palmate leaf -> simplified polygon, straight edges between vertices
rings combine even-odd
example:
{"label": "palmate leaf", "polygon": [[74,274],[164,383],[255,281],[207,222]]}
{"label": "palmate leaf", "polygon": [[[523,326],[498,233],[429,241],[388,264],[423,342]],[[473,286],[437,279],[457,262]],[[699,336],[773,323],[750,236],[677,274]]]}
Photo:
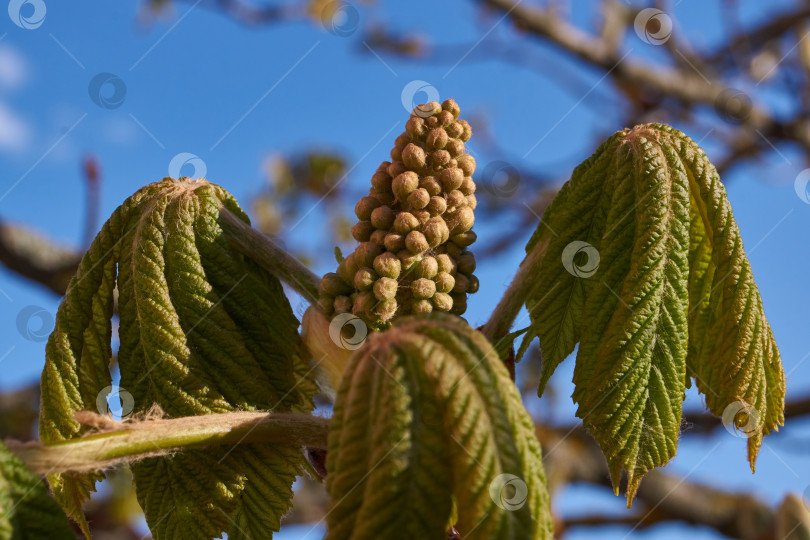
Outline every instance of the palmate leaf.
{"label": "palmate leaf", "polygon": [[43,480],[27,469],[22,461],[9,451],[4,444],[0,441],[0,539],[22,540],[46,538],[57,540],[74,540],[75,536],[64,513],[48,492],[47,486]]}
{"label": "palmate leaf", "polygon": [[785,386],[780,357],[722,183],[704,152],[686,135],[668,126],[651,124],[616,133],[577,169],[544,215],[526,251],[543,250],[532,275],[538,276],[526,301],[533,322],[521,349],[539,336],[543,360],[539,394],[556,367],[579,345],[574,376],[577,413],[606,454],[617,493],[621,470],[628,474],[628,505],[645,471],[666,463],[676,452],[685,387],[693,377],[713,414],[742,411],[748,413],[734,422],[745,425],[752,471],[762,437],[782,424]]}
{"label": "palmate leaf", "polygon": [[457,518],[456,528],[465,539],[552,539],[551,517],[540,446],[535,436],[533,424],[504,365],[485,338],[459,318],[441,313],[418,318],[403,318],[387,331],[370,336],[368,342],[353,355],[341,385],[330,425],[327,488],[332,502],[327,519],[329,539],[446,539],[456,502]]}
{"label": "palmate leaf", "polygon": [[[82,409],[96,409],[99,393],[110,384],[109,361],[114,286],[118,288],[121,386],[133,395],[136,414],[157,405],[168,418],[241,410],[311,410],[314,383],[308,379],[295,319],[279,282],[229,246],[218,221],[223,207],[248,221],[232,197],[221,188],[202,180],[164,180],[141,189],[114,213],[88,251],[58,313],[55,329],[49,340],[42,382],[41,437],[46,443],[75,438],[83,432],[73,414]],[[230,537],[269,537],[290,505],[292,483],[305,461],[299,448],[244,444],[233,447],[184,451],[168,457],[151,458],[132,464],[137,495],[155,538],[215,538],[227,531]],[[80,508],[101,475],[64,474],[49,477],[58,500],[89,534]]]}

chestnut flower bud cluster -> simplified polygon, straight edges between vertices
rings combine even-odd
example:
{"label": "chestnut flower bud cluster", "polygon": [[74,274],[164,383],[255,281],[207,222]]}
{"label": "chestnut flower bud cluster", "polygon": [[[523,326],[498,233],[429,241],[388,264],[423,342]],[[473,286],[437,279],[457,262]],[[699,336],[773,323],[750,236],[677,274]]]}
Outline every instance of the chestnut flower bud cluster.
{"label": "chestnut flower bud cluster", "polygon": [[460,108],[454,100],[448,99],[441,104],[434,102],[416,106],[391,152],[391,162],[384,161],[372,177],[369,195],[360,199],[355,208],[358,222],[352,229],[352,235],[360,243],[354,251],[340,262],[336,272],[326,274],[321,281],[319,306],[327,315],[350,312],[365,320],[373,329],[385,328],[394,317],[409,314],[428,313],[434,310],[459,314],[466,312],[467,294],[478,291],[479,281],[474,275],[475,259],[468,247],[477,239],[473,230],[476,201],[474,180],[475,158],[465,152],[465,143],[471,136],[470,124],[459,118]]}

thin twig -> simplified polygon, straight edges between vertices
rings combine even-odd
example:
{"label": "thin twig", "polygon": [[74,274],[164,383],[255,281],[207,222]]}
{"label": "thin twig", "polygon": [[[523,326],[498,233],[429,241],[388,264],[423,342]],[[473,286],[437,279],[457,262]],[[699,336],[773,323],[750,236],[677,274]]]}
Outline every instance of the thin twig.
{"label": "thin twig", "polygon": [[293,256],[260,232],[253,228],[224,207],[220,211],[220,219],[221,223],[230,243],[240,251],[292,288],[312,304],[316,304],[319,296],[318,289],[320,278],[312,272]]}
{"label": "thin twig", "polygon": [[149,457],[167,455],[181,449],[245,443],[272,443],[320,449],[326,448],[329,419],[298,413],[241,412],[223,413],[181,418],[114,422],[108,417],[85,411],[76,416],[84,423],[105,426],[102,430],[83,437],[54,444],[7,442],[7,446],[32,470],[39,474],[70,472],[86,472],[106,469],[122,462],[133,462]]}

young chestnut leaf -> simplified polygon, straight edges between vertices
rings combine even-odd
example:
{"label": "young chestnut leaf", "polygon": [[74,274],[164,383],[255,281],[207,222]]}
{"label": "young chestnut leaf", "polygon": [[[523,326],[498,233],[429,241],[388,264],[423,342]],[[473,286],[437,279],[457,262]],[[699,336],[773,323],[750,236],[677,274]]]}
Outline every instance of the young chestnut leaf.
{"label": "young chestnut leaf", "polygon": [[48,538],[54,540],[74,540],[75,536],[64,513],[55,500],[51,497],[43,480],[27,469],[24,463],[12,453],[0,441],[0,538],[9,539]]}
{"label": "young chestnut leaf", "polygon": [[[278,281],[230,246],[219,222],[220,212],[227,210],[248,222],[232,195],[205,180],[165,179],[141,189],[113,213],[83,259],[57,315],[56,326],[48,342],[42,380],[41,439],[48,444],[80,436],[84,429],[73,417],[78,410],[96,410],[102,391],[112,383],[109,370],[113,289],[118,288],[121,386],[133,395],[135,412],[144,412],[157,405],[168,418],[241,410],[311,410],[314,383],[306,378],[307,367],[301,356],[297,322]],[[299,447],[244,444],[236,446],[184,451],[171,456],[150,458],[132,464],[137,496],[155,538],[215,538],[228,531],[230,538],[269,537],[290,505],[292,483],[305,462]],[[66,474],[49,476],[57,498],[90,537],[80,508],[101,475]]]}
{"label": "young chestnut leaf", "polygon": [[783,423],[785,384],[781,361],[726,194],[714,167],[697,144],[681,132],[665,125],[647,124],[616,133],[575,170],[545,213],[526,250],[545,250],[535,264],[536,281],[526,301],[533,322],[518,355],[522,354],[534,337],[539,337],[542,356],[540,395],[557,365],[579,345],[574,376],[577,413],[607,456],[616,493],[622,468],[628,473],[628,506],[644,473],[667,462],[676,452],[685,388],[693,376],[711,412],[719,416],[747,413],[732,419],[738,425],[745,424],[752,471],[762,437]]}
{"label": "young chestnut leaf", "polygon": [[[489,342],[459,317],[439,313],[398,319],[388,331],[370,334],[366,344],[352,356],[338,394],[330,426],[327,462],[327,487],[332,504],[327,515],[328,536],[331,540],[445,538],[451,524],[467,539],[550,539],[553,535],[549,503],[540,445],[535,435],[533,423],[508,372]],[[458,521],[450,523],[455,500]]]}

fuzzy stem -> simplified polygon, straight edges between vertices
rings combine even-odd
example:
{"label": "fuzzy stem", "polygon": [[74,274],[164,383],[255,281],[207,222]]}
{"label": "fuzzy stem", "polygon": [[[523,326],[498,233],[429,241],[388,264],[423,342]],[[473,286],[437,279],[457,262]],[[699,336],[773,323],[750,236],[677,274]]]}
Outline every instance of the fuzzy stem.
{"label": "fuzzy stem", "polygon": [[297,259],[275,243],[269,238],[246,223],[223,206],[220,210],[220,220],[226,235],[231,244],[266,270],[286,283],[313,305],[317,303],[319,296],[318,290],[320,278],[307,268]]}
{"label": "fuzzy stem", "polygon": [[530,254],[523,260],[512,282],[505,292],[486,324],[482,328],[482,333],[493,343],[507,335],[536,281],[536,267],[545,254],[548,244],[547,237],[537,243]]}
{"label": "fuzzy stem", "polygon": [[281,444],[319,449],[325,449],[327,441],[328,419],[299,413],[237,412],[205,415],[183,418],[116,422],[107,417],[85,411],[76,415],[82,423],[101,426],[102,430],[79,438],[52,444],[7,442],[8,447],[32,470],[39,474],[70,472],[86,472],[106,469],[123,462],[133,462],[149,457],[168,455],[178,450],[216,445],[233,445],[253,443]]}

